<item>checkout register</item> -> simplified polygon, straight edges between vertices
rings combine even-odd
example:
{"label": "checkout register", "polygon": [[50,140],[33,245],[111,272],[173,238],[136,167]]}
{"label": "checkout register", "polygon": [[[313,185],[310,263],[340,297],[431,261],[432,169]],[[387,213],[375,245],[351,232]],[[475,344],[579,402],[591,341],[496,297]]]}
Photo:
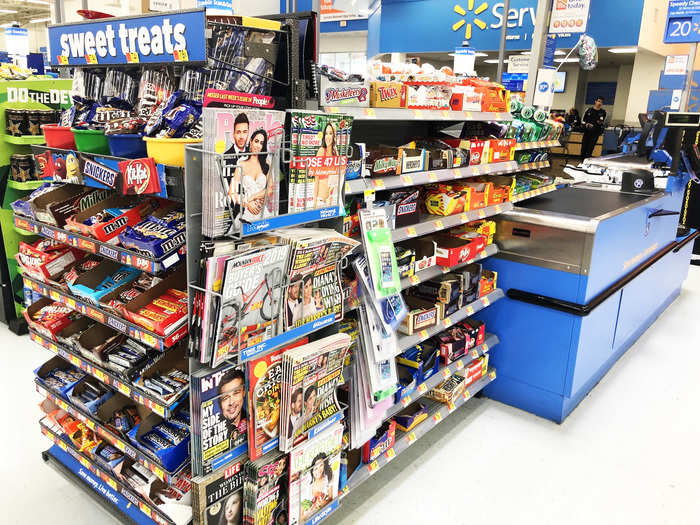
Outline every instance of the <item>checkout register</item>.
{"label": "checkout register", "polygon": [[[700,114],[668,114],[664,115],[663,125],[649,132],[653,146],[647,151],[645,139],[640,148],[642,155],[623,167],[620,184],[581,183],[524,202],[512,211],[498,216],[496,239],[500,253],[484,262],[485,267],[496,272],[507,297],[480,313],[478,317],[496,330],[502,343],[492,352],[491,359],[498,371],[498,378],[484,390],[487,396],[561,423],[616,361],[676,298],[687,275],[695,231],[679,227],[679,215],[683,214],[686,188],[693,174],[693,158],[700,165],[697,149],[690,146],[700,128]],[[664,187],[660,190],[655,171],[663,172]],[[620,166],[620,156],[609,160]]]}

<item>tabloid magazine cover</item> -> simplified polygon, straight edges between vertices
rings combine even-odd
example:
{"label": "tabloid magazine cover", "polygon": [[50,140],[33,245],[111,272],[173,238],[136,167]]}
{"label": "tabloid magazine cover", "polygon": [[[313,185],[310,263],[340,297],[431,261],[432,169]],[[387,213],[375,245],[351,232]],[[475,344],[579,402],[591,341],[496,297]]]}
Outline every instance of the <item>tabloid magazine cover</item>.
{"label": "tabloid magazine cover", "polygon": [[330,115],[319,112],[296,111],[291,111],[291,137],[292,157],[290,165],[289,212],[296,212],[339,205],[341,189],[343,184],[348,155],[353,117],[342,115]]}
{"label": "tabloid magazine cover", "polygon": [[277,335],[278,331],[280,303],[289,250],[288,246],[281,245],[262,248],[227,257],[224,264],[221,298],[222,303],[217,315],[214,350],[211,366],[216,367],[225,360],[245,349]]}
{"label": "tabloid magazine cover", "polygon": [[337,263],[357,246],[358,242],[343,236],[332,230],[290,229],[278,232],[279,240],[291,244],[289,271],[289,284],[286,290],[282,313],[284,330],[297,327],[331,315],[338,321],[343,315],[342,281]]}
{"label": "tabloid magazine cover", "polygon": [[283,398],[283,410],[280,431],[280,450],[289,451],[299,443],[315,435],[342,418],[342,408],[338,401],[336,390],[342,374],[343,359],[353,340],[348,334],[339,333],[285,352],[283,356],[283,376],[282,380]]}
{"label": "tabloid magazine cover", "polygon": [[207,476],[194,478],[192,482],[193,500],[193,515],[197,524],[204,525],[241,525],[243,517],[244,497],[243,492],[245,473],[244,465],[246,461],[245,455],[241,460],[224,469],[220,469]]}
{"label": "tabloid magazine cover", "polygon": [[245,505],[244,510],[244,525],[288,525],[288,490],[289,486],[288,471],[288,456],[278,451],[273,451],[256,460],[248,462],[246,466],[246,480],[244,488]]}
{"label": "tabloid magazine cover", "polygon": [[194,432],[193,449],[193,470],[196,475],[207,474],[225,465],[247,451],[248,416],[246,409],[246,380],[243,368],[228,365],[214,371],[203,371],[192,375],[193,428]]}
{"label": "tabloid magazine cover", "polygon": [[249,459],[254,460],[277,447],[279,440],[279,427],[281,396],[282,362],[282,354],[289,349],[308,343],[308,336],[264,356],[247,362],[248,370],[248,411],[250,416],[248,437]]}
{"label": "tabloid magazine cover", "polygon": [[[203,214],[202,221],[203,235],[214,238],[240,231],[242,222],[252,222],[279,215],[279,186],[280,182],[279,155],[284,135],[284,112],[271,110],[215,108],[206,106],[203,110],[203,151],[237,155],[223,161],[223,186],[219,173],[220,156],[205,153],[202,176],[203,198],[202,208]],[[229,205],[234,216],[232,222]]]}
{"label": "tabloid magazine cover", "polygon": [[289,525],[306,524],[313,515],[334,503],[337,504],[339,481],[340,459],[343,429],[342,424],[337,423],[316,437],[305,442],[291,452],[290,457],[289,519]]}

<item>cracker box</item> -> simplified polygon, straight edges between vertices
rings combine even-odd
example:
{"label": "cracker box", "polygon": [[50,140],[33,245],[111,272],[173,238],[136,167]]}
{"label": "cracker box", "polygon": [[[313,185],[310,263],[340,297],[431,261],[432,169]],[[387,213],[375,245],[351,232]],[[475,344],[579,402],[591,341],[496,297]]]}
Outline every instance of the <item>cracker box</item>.
{"label": "cracker box", "polygon": [[338,106],[369,107],[369,84],[365,81],[360,82],[348,81],[333,81],[322,75],[320,81],[321,106]]}
{"label": "cracker box", "polygon": [[400,82],[394,82],[374,81],[370,83],[370,107],[397,108],[406,108],[406,88],[404,84]]}

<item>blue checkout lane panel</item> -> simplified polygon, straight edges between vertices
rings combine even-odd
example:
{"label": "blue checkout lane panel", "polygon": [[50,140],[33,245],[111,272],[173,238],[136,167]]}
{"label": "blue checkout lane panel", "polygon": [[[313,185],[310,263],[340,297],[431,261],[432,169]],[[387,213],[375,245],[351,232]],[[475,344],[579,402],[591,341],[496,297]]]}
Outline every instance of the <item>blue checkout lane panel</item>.
{"label": "blue checkout lane panel", "polygon": [[135,523],[139,525],[154,525],[155,522],[146,517],[137,507],[117,492],[103,482],[91,472],[80,465],[71,455],[64,451],[55,444],[46,452],[61,463],[68,469],[87,486],[128,517]]}

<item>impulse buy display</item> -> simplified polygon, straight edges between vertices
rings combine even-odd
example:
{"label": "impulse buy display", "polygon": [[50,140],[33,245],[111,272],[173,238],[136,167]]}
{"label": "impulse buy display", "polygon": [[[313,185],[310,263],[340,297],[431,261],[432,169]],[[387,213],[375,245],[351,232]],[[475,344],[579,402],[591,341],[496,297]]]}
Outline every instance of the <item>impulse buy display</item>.
{"label": "impulse buy display", "polygon": [[[83,94],[89,82],[139,76],[153,83],[157,101],[146,118],[137,107],[101,109],[95,97],[80,97],[71,116],[136,110],[135,114],[102,120],[106,131],[153,118],[163,100],[159,86],[198,86],[179,95],[177,107],[162,107],[160,131],[167,135],[175,116],[187,117],[189,134],[201,129],[202,148],[188,152],[202,164],[188,171],[187,211],[168,197],[165,165],[149,155],[128,159],[58,147],[36,150],[36,172],[47,184],[14,205],[17,224],[43,236],[23,245],[17,258],[25,273],[27,316],[35,340],[58,354],[35,372],[38,388],[44,394],[42,432],[64,443],[70,455],[133,502],[147,519],[159,523],[316,524],[338,508],[341,497],[438,423],[496,376],[488,367],[488,349],[499,341],[473,314],[501,297],[496,273],[483,270],[478,260],[495,253],[493,216],[527,189],[549,185],[551,177],[535,174],[489,176],[475,172],[463,181],[438,181],[393,192],[368,192],[364,202],[343,197],[353,177],[385,181],[408,174],[494,164],[512,166],[518,148],[512,125],[466,122],[461,136],[417,136],[407,144],[372,144],[357,129],[357,121],[342,112],[319,112],[251,106],[268,72],[218,84],[209,82],[227,68],[229,50],[258,42],[221,24],[212,33],[215,44],[205,73],[189,65],[178,71],[157,67],[82,73]],[[185,228],[201,215],[201,232]],[[420,224],[435,225],[426,237]],[[179,261],[188,257],[188,276]]]}

